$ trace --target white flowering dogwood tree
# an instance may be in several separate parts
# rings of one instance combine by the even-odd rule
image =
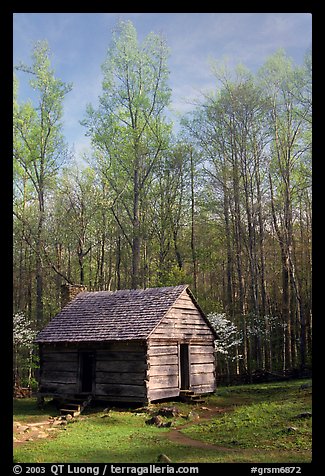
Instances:
[[[210,313],[207,317],[215,330],[218,338],[215,341],[215,345],[216,353],[220,355],[221,360],[225,363],[228,377],[230,372],[229,365],[230,362],[237,362],[243,357],[239,354],[238,350],[243,340],[242,333],[233,322],[226,318],[226,314],[214,313]]]
[[[36,334],[26,316],[23,312],[16,312],[13,317],[13,338],[14,360],[14,385],[21,385],[21,384],[29,386],[32,378],[32,370],[35,365],[33,361],[33,342]]]

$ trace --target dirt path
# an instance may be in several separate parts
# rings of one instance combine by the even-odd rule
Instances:
[[[204,449],[209,449],[223,451],[234,451],[233,449],[212,444],[190,438],[180,432],[181,428],[177,429],[172,429],[166,436],[169,440],[177,444],[187,446]]]
[[[208,407],[201,407],[201,409],[198,413],[199,418],[195,419],[190,422],[184,424],[170,430],[165,436],[171,441],[178,444],[197,448],[206,449],[210,449],[222,451],[237,451],[232,448],[225,447],[212,444],[199,440],[194,439],[187,436],[181,432],[181,430],[194,425],[199,424],[203,421],[208,421],[212,419],[216,415],[224,413],[231,410],[230,408]]]

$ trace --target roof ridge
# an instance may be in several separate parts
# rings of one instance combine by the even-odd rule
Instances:
[[[118,293],[145,292],[153,290],[168,290],[174,289],[176,290],[178,288],[183,290],[187,288],[188,288],[189,284],[180,284],[182,285],[168,286],[162,286],[143,288],[127,289],[113,290],[115,291],[110,290],[106,290],[86,291],[81,292],[75,297],[77,298],[78,296],[87,294],[106,293],[113,294]]]

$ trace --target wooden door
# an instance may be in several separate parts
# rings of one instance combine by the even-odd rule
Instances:
[[[190,371],[189,350],[189,345],[187,344],[180,344],[179,347],[179,354],[180,376],[180,389],[183,390],[188,390],[190,387]]]
[[[94,352],[80,352],[80,392],[83,393],[89,393],[89,394],[93,392],[95,376],[95,356]]]

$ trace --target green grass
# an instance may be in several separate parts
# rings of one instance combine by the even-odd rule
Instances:
[[[89,414],[85,419],[76,421],[67,425],[66,430],[58,430],[59,434],[55,439],[19,446],[15,452],[15,462],[77,462],[84,463],[88,462],[134,463],[138,462],[147,463],[156,462],[158,454],[165,453],[174,461],[178,461],[181,453],[183,461],[190,461],[193,456],[191,449],[181,449],[162,436],[169,430],[146,425],[144,420],[148,419],[148,415],[137,415],[131,412],[111,411],[110,416],[104,417],[104,413]],[[200,450],[198,458],[204,462],[204,451]]]
[[[217,395],[225,406],[231,402],[233,410],[211,420],[185,429],[182,431],[192,438],[231,448],[255,450],[269,452],[283,452],[290,453],[290,461],[311,461],[312,426],[311,418],[299,418],[298,415],[305,412],[311,412],[311,387],[301,390],[302,380],[292,382],[269,384],[239,386],[220,390]]]
[[[56,432],[55,436],[45,440],[25,443],[15,448],[15,462],[68,462],[93,463],[97,462],[114,463],[156,463],[158,454],[165,453],[174,463],[224,462],[297,463],[311,461],[311,418],[301,419],[296,417],[299,413],[311,411],[311,387],[301,391],[300,387],[305,381],[298,380],[291,382],[220,388],[216,394],[207,398],[205,406],[225,408],[226,412],[194,424],[182,418],[173,419],[174,425],[187,425],[180,431],[189,437],[215,445],[214,449],[197,448],[174,443],[168,439],[169,428],[158,428],[144,423],[150,417],[145,413],[114,409],[107,414],[99,409],[94,409]],[[35,401],[30,399],[16,401],[14,406],[15,420],[27,422],[56,412],[49,404],[42,411],[36,410]],[[193,410],[193,406],[179,403],[174,403],[184,414]],[[288,431],[288,427],[296,427],[295,431]],[[199,407],[193,411],[202,412]]]

